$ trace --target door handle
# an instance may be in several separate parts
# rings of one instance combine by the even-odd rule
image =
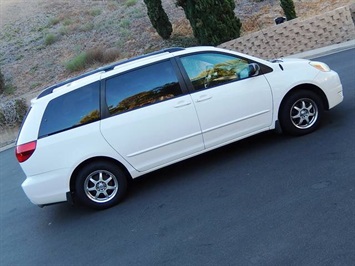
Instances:
[[[200,98],[195,101],[197,102],[202,102],[208,100],[212,98],[212,96],[208,95],[204,95],[200,96]]]
[[[178,102],[174,107],[175,108],[179,108],[190,105],[191,103],[192,102],[180,101],[182,102]]]

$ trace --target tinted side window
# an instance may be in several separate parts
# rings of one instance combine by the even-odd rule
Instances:
[[[181,61],[195,89],[195,90],[199,90],[217,86],[230,82],[249,77],[248,60],[234,56],[218,53],[200,53],[181,57]]]
[[[106,80],[106,101],[110,114],[113,115],[132,110],[133,109],[165,100],[181,95],[182,91],[172,65],[171,65],[170,61],[159,62],[159,63],[128,72]]]
[[[91,84],[63,95],[50,101],[45,111],[42,119],[39,133],[39,137],[43,137],[92,122],[100,119],[99,98],[99,81]]]

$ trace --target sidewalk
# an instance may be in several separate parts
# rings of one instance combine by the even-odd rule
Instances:
[[[302,58],[309,59],[324,56],[343,51],[350,49],[354,49],[355,47],[355,40],[350,40],[352,41],[344,42],[346,43],[337,44],[305,52],[296,54],[287,57],[294,58]],[[14,147],[15,145],[15,140],[8,140],[13,142],[13,143],[0,147],[0,152]]]

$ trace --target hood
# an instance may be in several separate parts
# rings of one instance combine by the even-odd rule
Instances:
[[[293,58],[279,58],[277,59],[273,59],[269,61],[272,63],[298,63],[303,62],[303,63],[307,62],[307,63],[311,61],[307,59]]]
[[[274,64],[279,66],[282,71],[286,70],[295,69],[303,69],[307,66],[308,68],[310,60],[305,59],[291,58],[280,58],[278,59],[274,59],[269,61]]]

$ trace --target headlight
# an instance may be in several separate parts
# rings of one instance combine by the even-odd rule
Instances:
[[[321,71],[325,72],[329,72],[331,70],[327,64],[320,62],[315,61],[311,61],[310,64],[312,66],[316,68]]]

